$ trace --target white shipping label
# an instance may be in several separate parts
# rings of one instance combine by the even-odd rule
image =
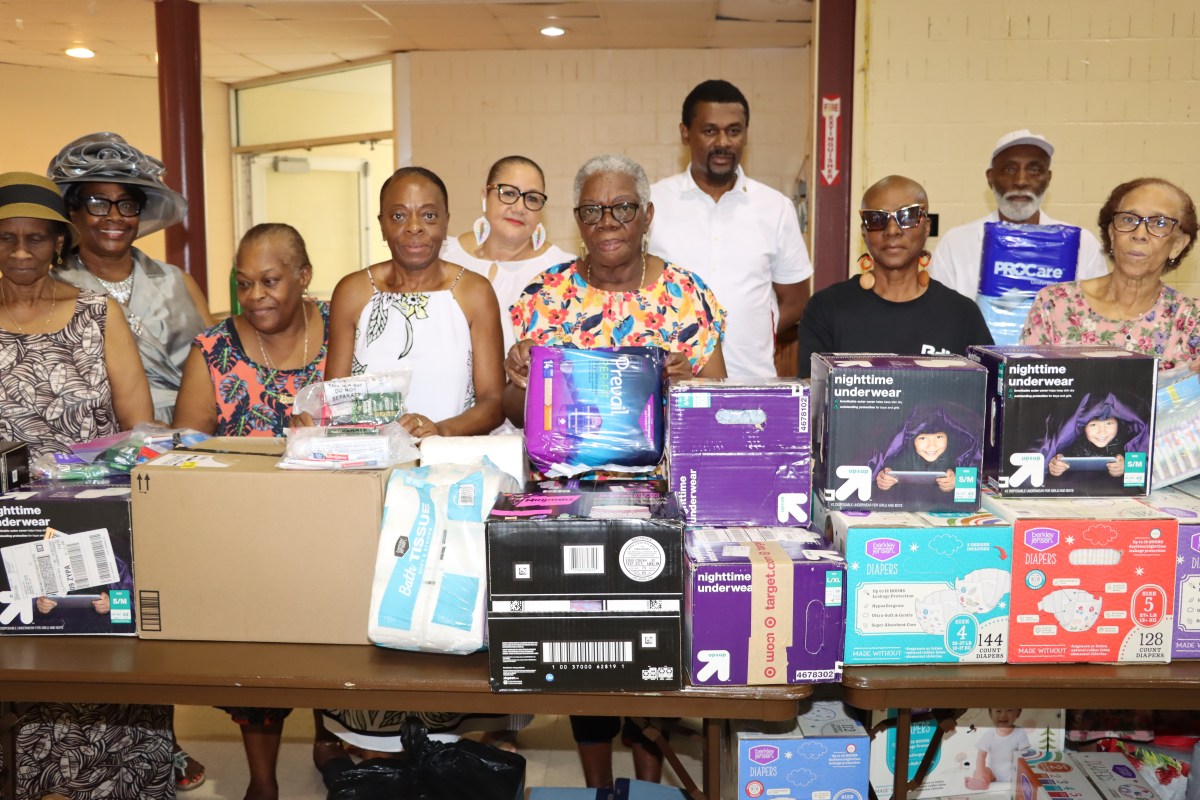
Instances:
[[[58,533],[51,538],[3,548],[0,552],[14,600],[59,595],[85,588],[110,585],[119,579],[116,560],[107,529],[97,529],[76,534],[66,535]]]

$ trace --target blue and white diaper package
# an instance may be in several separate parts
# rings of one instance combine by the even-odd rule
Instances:
[[[1081,232],[1079,228],[1067,225],[1020,225],[988,221],[984,226],[980,280],[977,302],[997,345],[1016,344],[1037,291],[1046,286],[1075,280]]]

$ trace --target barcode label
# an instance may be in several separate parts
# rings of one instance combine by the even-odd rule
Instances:
[[[48,554],[36,557],[36,564],[40,582],[41,594],[56,595],[65,593],[66,587],[60,587],[52,555]]]
[[[631,663],[633,659],[633,641],[586,641],[564,642],[542,642],[542,660],[546,663]]]
[[[139,607],[138,611],[141,630],[151,632],[161,632],[161,611],[159,591],[139,591]]]
[[[87,571],[83,553],[82,541],[72,541],[67,544],[67,551],[69,563],[68,586],[68,590],[73,590],[77,588],[81,578],[86,578]]]
[[[604,574],[604,564],[603,545],[568,545],[563,547],[564,569],[564,574]]]
[[[457,497],[457,505],[464,507],[471,507],[475,505],[475,495],[476,493],[474,484],[467,483],[459,485]]]
[[[101,584],[110,584],[116,581],[110,566],[110,561],[112,557],[108,541],[103,535],[98,532],[89,535],[93,558],[95,562],[97,579]]]

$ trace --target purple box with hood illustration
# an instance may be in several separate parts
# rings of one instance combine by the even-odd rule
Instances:
[[[768,379],[715,380],[695,379],[671,383],[668,392],[668,471],[670,484],[690,524],[776,526],[806,526],[810,520],[811,454],[807,381],[772,378]]]
[[[685,532],[686,575],[685,622],[688,633],[688,657],[692,685],[758,685],[835,682],[841,679],[845,613],[844,593],[845,561],[820,534],[796,528],[695,528]]]

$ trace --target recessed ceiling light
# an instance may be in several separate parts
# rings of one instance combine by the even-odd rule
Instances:
[[[66,50],[65,54],[73,58],[86,59],[92,58],[96,55],[93,51],[85,47],[77,46]]]
[[[558,37],[565,34],[566,30],[557,26],[548,26],[540,30],[541,34],[548,37]]]

